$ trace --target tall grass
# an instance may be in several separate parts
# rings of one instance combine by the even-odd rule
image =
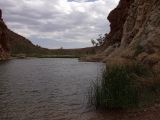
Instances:
[[[135,56],[136,56],[145,51],[145,50],[142,46],[138,45],[135,49]]]
[[[89,101],[88,101],[90,105],[94,105],[97,108],[110,109],[129,108],[134,107],[138,107],[141,103],[144,100],[140,99],[145,96],[149,94],[149,93],[153,94],[152,93],[150,89],[152,87],[142,87],[142,85],[137,79],[140,77],[144,77],[149,75],[151,73],[150,72],[146,66],[139,64],[134,64],[136,65],[128,66],[117,66],[111,67],[106,70],[103,72],[101,80],[98,79],[98,80],[91,85],[89,93]],[[144,92],[148,91],[147,92],[147,93]]]

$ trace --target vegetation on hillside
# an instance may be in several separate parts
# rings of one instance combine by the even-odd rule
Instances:
[[[73,58],[74,57],[78,57],[78,58],[83,56],[95,54],[96,48],[92,47],[77,49],[62,49],[64,48],[56,49],[49,49],[43,48],[37,45],[32,44],[29,40],[11,31],[9,31],[10,36],[9,43],[10,53],[11,51],[11,56],[16,57],[25,57],[23,56],[30,57],[38,57],[43,58],[48,57],[46,58],[64,57],[62,58],[67,57],[69,57]]]

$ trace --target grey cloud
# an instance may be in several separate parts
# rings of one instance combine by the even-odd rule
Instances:
[[[2,8],[4,15],[4,19],[11,29],[12,29],[16,32],[17,31],[21,33],[27,37],[32,41],[37,44],[39,43],[42,46],[51,48],[56,47],[62,45],[67,48],[70,47],[78,47],[90,45],[90,38],[96,38],[98,34],[103,34],[109,31],[109,24],[107,21],[107,15],[111,9],[117,5],[118,0],[112,0],[114,1],[108,0],[72,0],[68,3],[67,0],[25,0],[0,0],[0,8]],[[74,4],[71,2],[75,2]]]
[[[78,42],[72,41],[68,42],[56,40],[52,40],[42,39],[37,39],[31,38],[34,40],[32,42],[35,44],[37,44],[41,46],[47,47],[53,49],[63,47],[65,43],[65,48],[79,48],[91,46],[91,45],[87,43],[87,44],[82,42]]]

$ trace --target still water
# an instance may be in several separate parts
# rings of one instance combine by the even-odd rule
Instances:
[[[92,63],[80,62],[76,59],[62,59],[58,58],[54,59],[50,58],[46,58],[42,59],[30,59],[12,60],[4,62],[0,62],[0,120],[99,120],[102,116],[94,110],[87,107],[87,97],[89,87],[92,81],[96,80],[100,72],[104,66],[102,63]]]

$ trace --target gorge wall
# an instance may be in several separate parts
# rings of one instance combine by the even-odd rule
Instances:
[[[106,49],[102,52],[97,54],[97,55],[90,57],[87,58],[88,61],[93,61],[97,60],[105,62],[109,64],[125,64],[132,61],[138,61],[148,65],[156,69],[160,68],[160,0],[120,0],[119,5],[109,14],[108,19],[110,21],[111,25],[110,24],[111,29],[110,33],[106,36],[106,40],[104,45]]]
[[[111,23],[110,26],[111,31],[110,32],[107,36],[106,38],[106,42],[112,45],[112,44],[116,43],[120,43],[122,38],[123,28],[125,22],[128,16],[128,13],[130,6],[133,2],[133,0],[122,0],[118,3],[120,4],[112,11],[110,13],[108,17],[109,22]]]
[[[2,12],[0,9],[0,60],[4,60],[9,58],[10,54],[9,53],[8,38],[8,34],[7,36],[8,32],[8,29],[4,22],[3,21],[2,16]]]
[[[42,48],[39,46],[35,46],[37,45],[32,44],[32,42],[24,37],[14,32],[8,28],[4,21],[2,17],[2,11],[0,8],[0,60],[5,60],[10,58],[10,56],[20,56],[18,55],[26,56],[30,56],[40,54],[48,54],[52,52],[53,51],[47,50],[49,49]]]

